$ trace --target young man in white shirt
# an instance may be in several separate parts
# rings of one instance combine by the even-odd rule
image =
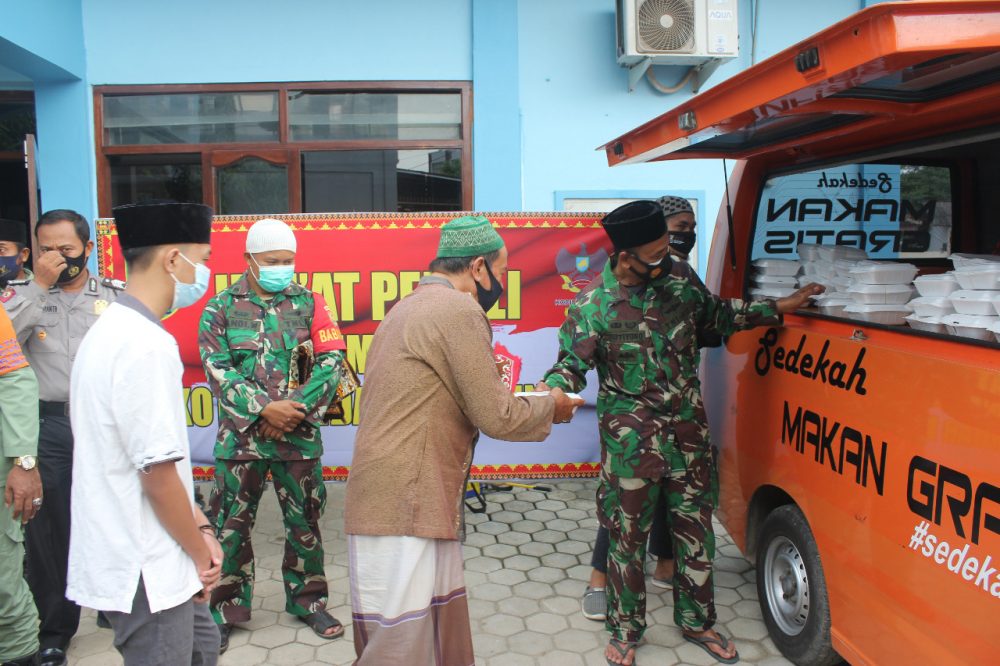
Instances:
[[[205,263],[210,255],[211,208],[197,204],[159,203],[117,207],[114,211],[118,235],[129,273],[128,288],[91,328],[80,345],[71,375],[70,412],[75,443],[73,466],[72,512],[67,597],[85,606],[106,612],[115,634],[114,641],[127,666],[215,665],[218,658],[219,635],[206,603],[219,577],[222,553],[210,523],[194,503],[191,464],[182,399],[182,365],[175,339],[159,325],[166,312],[196,303],[207,289],[210,272]]]

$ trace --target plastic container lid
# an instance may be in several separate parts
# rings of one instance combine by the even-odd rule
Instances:
[[[797,290],[793,287],[788,287],[777,285],[772,285],[750,289],[750,295],[755,298],[768,298],[775,299],[787,297]]]

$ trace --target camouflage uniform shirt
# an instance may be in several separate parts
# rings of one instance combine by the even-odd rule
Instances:
[[[209,300],[200,320],[199,331],[199,349],[209,383],[218,400],[220,425],[214,455],[217,459],[234,460],[272,459],[291,460],[319,458],[323,452],[319,425],[340,380],[343,351],[333,351],[317,354],[311,376],[305,383],[288,393],[288,375],[292,351],[301,343],[309,340],[316,302],[313,294],[295,283],[268,299],[262,298],[252,289],[245,274],[241,279]],[[307,416],[295,431],[285,434],[282,440],[266,439],[255,426],[262,410],[271,402],[290,398],[306,405]]]
[[[542,380],[550,387],[577,392],[584,388],[586,371],[596,366],[600,383],[597,402],[603,466],[606,473],[619,477],[658,478],[668,474],[669,449],[679,439],[689,446],[709,448],[710,443],[698,376],[699,357],[698,337],[713,332],[723,336],[760,325],[780,323],[781,317],[773,300],[751,302],[721,299],[710,293],[687,263],[675,260],[671,272],[651,281],[645,288],[629,289],[618,282],[608,261],[602,272],[576,297],[559,332],[559,359]]]

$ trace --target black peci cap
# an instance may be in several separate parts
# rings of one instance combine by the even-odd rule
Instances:
[[[617,250],[635,248],[662,238],[668,232],[662,208],[657,202],[648,200],[638,200],[620,206],[609,213],[602,220],[602,226]]]
[[[0,241],[6,241],[18,243],[22,245],[27,245],[27,237],[26,222],[6,219],[0,219]]]
[[[150,203],[123,205],[112,210],[122,249],[161,245],[191,243],[206,244],[210,242],[211,227],[213,212],[210,207],[202,204],[170,202],[166,203]]]

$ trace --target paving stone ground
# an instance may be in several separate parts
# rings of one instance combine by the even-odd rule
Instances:
[[[594,498],[596,479],[550,483],[551,492],[522,489],[488,493],[487,514],[466,513],[470,531],[465,546],[466,582],[477,663],[481,666],[604,666],[603,650],[608,637],[601,624],[582,617],[579,602],[590,574],[589,559],[597,527]],[[354,660],[348,591],[346,542],[342,533],[344,484],[331,484],[323,528],[331,612],[347,626],[344,638],[326,642],[285,612],[280,569],[284,534],[274,493],[269,489],[262,501],[253,537],[257,569],[252,622],[232,633],[230,649],[220,660],[221,666],[349,664]],[[716,598],[719,631],[736,639],[743,665],[788,666],[766,634],[757,600],[754,571],[717,523]],[[640,664],[710,666],[716,662],[696,647],[684,642],[672,619],[672,593],[648,585],[648,629],[636,657]],[[80,630],[69,650],[69,663],[81,666],[113,666],[123,663],[112,645],[112,631],[96,628],[94,611],[84,610]]]

